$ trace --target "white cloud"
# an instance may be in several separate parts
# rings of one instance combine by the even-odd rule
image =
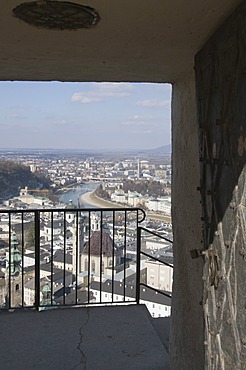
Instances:
[[[146,117],[142,117],[138,115],[134,115],[128,119],[127,120],[122,122],[122,125],[131,126],[143,126],[147,124],[145,119],[144,118]]]
[[[70,123],[65,119],[60,119],[62,120],[58,120],[54,122],[55,125],[62,126],[67,125]]]
[[[102,98],[101,98],[96,94],[92,92],[84,93],[86,92],[77,92],[79,93],[74,93],[71,98],[71,101],[74,102],[78,102],[83,104],[87,104],[97,102],[102,100]]]
[[[129,83],[101,83],[97,85],[98,91],[99,94],[103,96],[112,97],[122,97],[129,96],[131,93],[133,89],[133,85],[132,85]]]
[[[108,97],[125,97],[130,95],[133,88],[132,84],[126,83],[98,83],[91,86],[94,88],[92,91],[84,92],[76,92],[72,95],[71,100],[73,102],[78,102],[82,104],[88,104],[98,102],[104,100]]]
[[[151,99],[144,99],[146,100],[141,100],[136,103],[138,106],[147,107],[168,107],[170,106],[170,102],[169,100]]]
[[[19,110],[20,111],[16,110],[14,110],[9,113],[9,118],[11,119],[22,120],[27,118],[26,114],[23,111]]]
[[[145,125],[147,124],[143,121],[132,121],[134,120],[130,121],[131,120],[122,122],[122,125],[136,126]]]

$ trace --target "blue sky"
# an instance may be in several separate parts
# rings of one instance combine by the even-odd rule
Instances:
[[[88,149],[150,149],[165,145],[170,144],[170,114],[171,86],[167,84],[95,83],[64,83],[52,82],[46,83],[30,82],[1,82],[0,87],[1,98],[0,105],[0,116],[1,148],[35,148]]]

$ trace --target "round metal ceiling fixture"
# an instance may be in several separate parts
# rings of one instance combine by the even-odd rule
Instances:
[[[21,4],[14,9],[13,10],[14,15],[18,18],[34,26],[48,29],[61,30],[75,30],[81,28],[89,28],[97,24],[100,19],[99,15],[93,8],[70,2],[52,1],[39,0],[41,1],[26,2]]]

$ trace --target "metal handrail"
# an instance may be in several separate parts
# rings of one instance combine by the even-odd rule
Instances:
[[[54,243],[55,237],[55,214],[59,214],[61,222],[63,222],[62,233],[62,246],[61,254],[62,276],[62,302],[61,306],[68,306],[87,305],[94,304],[91,299],[93,278],[95,279],[92,262],[93,263],[91,239],[91,224],[92,220],[91,216],[95,213],[99,214],[100,222],[99,255],[100,259],[99,266],[100,299],[95,304],[106,304],[130,303],[126,297],[126,269],[128,265],[126,256],[127,248],[127,237],[126,239],[127,220],[136,222],[136,264],[135,295],[130,302],[140,303],[140,287],[144,286],[168,297],[171,298],[171,295],[140,282],[141,268],[141,255],[157,261],[173,269],[172,265],[153,256],[141,250],[141,244],[142,232],[146,232],[168,242],[172,243],[171,240],[140,225],[145,219],[146,213],[139,207],[116,208],[63,208],[41,209],[18,209],[0,210],[0,218],[3,214],[8,215],[7,218],[9,233],[8,244],[9,268],[13,258],[11,250],[11,241],[13,226],[13,215],[17,214],[21,215],[21,238],[20,236],[21,245],[20,250],[22,262],[21,271],[21,287],[22,285],[21,299],[19,307],[14,307],[12,303],[14,294],[12,278],[15,278],[10,273],[7,280],[8,290],[8,306],[0,309],[25,308],[34,308],[38,310],[42,307],[59,307],[52,301],[55,294],[55,283],[54,279],[55,267],[54,261],[55,253]],[[34,245],[35,259],[35,275],[34,282],[35,298],[33,304],[27,306],[24,301],[24,265],[24,247],[26,243],[26,237],[24,231],[25,215],[31,216],[31,219],[35,226],[35,241]],[[103,249],[102,245],[103,235],[102,228],[104,219],[109,219],[113,227],[113,238],[112,259],[113,263],[111,276],[112,280],[110,301],[105,302],[102,297],[104,263],[103,262]],[[50,278],[51,289],[49,302],[45,302],[41,301],[42,294],[41,285],[41,250],[42,246],[40,242],[41,232],[41,223],[45,214],[49,215],[50,229],[50,260],[47,267]],[[79,218],[83,213],[87,218],[85,227],[88,227],[87,233],[88,241],[88,280],[85,288],[86,294],[85,302],[79,301],[78,294],[82,290],[78,290],[79,284],[78,280],[80,271],[78,269],[82,259],[79,253]],[[122,250],[123,266],[122,302],[116,301],[114,297],[117,286],[114,276],[116,266],[114,261],[117,256],[115,247],[116,233],[118,227],[117,222],[122,223],[123,235],[122,233],[123,246]],[[74,241],[76,248],[74,257],[76,261],[72,268],[75,266],[75,271],[66,271],[68,245],[66,237],[67,233],[67,214],[74,214],[74,222],[75,228]],[[74,301],[67,301],[65,292],[68,287],[67,277],[66,272],[71,273],[71,280],[75,274],[74,285]]]
[[[8,252],[9,258],[9,266],[10,268],[12,256],[11,243],[14,215],[21,215],[21,244],[19,247],[22,258],[21,274],[22,284],[22,299],[20,300],[19,307],[14,306],[13,294],[15,294],[13,284],[14,277],[9,272],[7,286],[9,299],[7,307],[0,307],[0,309],[25,308],[27,307],[24,301],[24,279],[23,275],[24,269],[24,248],[27,239],[24,233],[24,216],[28,215],[35,226],[35,240],[34,244],[35,258],[35,275],[34,282],[35,298],[33,304],[27,306],[33,308],[56,306],[53,303],[54,285],[54,258],[55,254],[54,249],[54,239],[55,235],[54,228],[54,214],[59,215],[61,223],[64,223],[61,229],[63,240],[63,245],[61,261],[63,274],[62,278],[63,294],[62,304],[66,306],[94,304],[90,301],[91,291],[91,284],[93,281],[93,273],[91,263],[87,272],[91,274],[88,276],[87,297],[87,301],[78,303],[77,295],[78,293],[78,276],[79,272],[78,267],[80,263],[78,252],[78,219],[82,213],[88,217],[87,226],[91,230],[91,215],[95,213],[99,214],[101,230],[103,225],[104,220],[110,218],[110,223],[113,223],[113,239],[112,258],[114,258],[112,270],[112,278],[114,275],[114,269],[117,267],[114,265],[116,249],[115,251],[116,219],[119,216],[123,221],[116,222],[123,222],[123,237],[124,243],[123,252],[124,281],[126,281],[126,269],[128,265],[126,257],[126,230],[127,220],[131,220],[136,222],[136,233],[138,233],[138,225],[145,220],[146,214],[142,209],[137,207],[119,208],[114,208],[68,208],[36,209],[29,209],[25,210],[21,209],[0,209],[0,217],[7,214],[9,234]],[[76,221],[75,241],[76,247],[76,258],[75,271],[71,272],[75,274],[75,302],[71,303],[66,302],[65,289],[67,286],[66,274],[67,244],[66,238],[67,228],[66,224],[68,214],[74,214]],[[50,249],[50,261],[48,265],[48,273],[50,273],[51,293],[50,292],[51,299],[49,303],[42,303],[41,300],[42,293],[41,288],[41,249],[40,236],[42,218],[49,215],[49,227],[51,227],[49,239]],[[100,270],[99,274],[100,288],[100,303],[105,304],[102,300],[103,269],[102,230],[100,233]],[[87,233],[89,243],[88,260],[92,260],[90,251],[91,231]],[[140,246],[137,239],[137,247],[138,260],[135,264],[140,265]],[[126,287],[123,283],[123,301],[127,304],[126,295]],[[112,286],[112,296],[111,303],[119,303],[114,300],[114,283]],[[136,299],[132,301],[137,302],[137,294],[138,288],[135,286],[136,291],[135,293]]]
[[[168,242],[173,243],[173,241],[155,232],[153,232],[153,231],[143,227],[139,226],[140,229],[149,233],[155,236]]]
[[[161,263],[169,267],[173,268],[173,265],[166,262],[158,258],[148,254],[142,251],[141,250],[141,254],[145,255],[145,256],[149,257],[149,258]]]
[[[172,295],[164,292],[159,289],[154,288],[140,281],[140,263],[141,255],[145,255],[151,259],[161,263],[171,268],[174,266],[156,257],[152,256],[141,250],[141,239],[142,237],[141,232],[144,231],[153,235],[161,239],[169,242],[173,245],[173,241],[161,235],[141,226],[138,226],[137,235],[138,235],[137,239],[138,243],[137,247],[138,253],[137,261],[138,265],[136,280],[137,280],[136,286],[137,284],[137,294],[136,292],[137,298],[137,302],[139,305],[140,299],[140,286],[144,286],[149,289],[150,289],[170,298],[172,298]]]
[[[172,295],[164,292],[165,291],[162,291],[158,289],[152,287],[144,283],[140,283],[140,285],[152,290],[165,296],[171,299],[172,297]]]

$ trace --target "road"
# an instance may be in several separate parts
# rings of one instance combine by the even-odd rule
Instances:
[[[80,200],[82,203],[96,207],[111,208],[124,208],[124,206],[122,206],[116,203],[108,201],[98,197],[95,195],[95,191],[90,191],[92,192],[83,193],[85,194],[81,195]],[[153,212],[146,212],[147,217],[150,219],[160,220],[165,222],[167,223],[171,223],[171,217],[165,215],[157,214]]]

